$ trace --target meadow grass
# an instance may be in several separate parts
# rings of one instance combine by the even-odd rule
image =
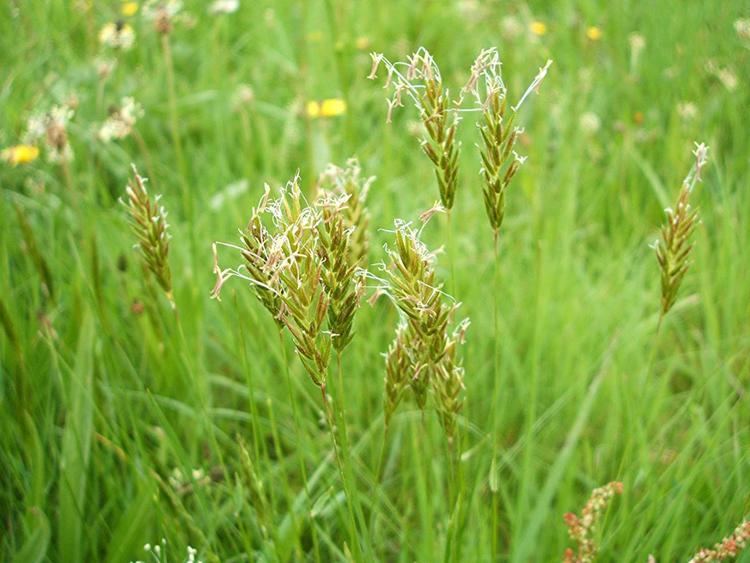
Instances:
[[[750,513],[750,292],[746,279],[750,253],[749,33],[736,21],[750,16],[746,2],[473,2],[245,0],[232,14],[207,14],[207,3],[189,0],[166,34],[156,32],[143,7],[133,16],[121,16],[121,3],[29,0],[0,5],[0,150],[21,143],[28,117],[65,104],[76,109],[64,132],[75,158],[48,163],[49,148],[17,154],[33,161],[0,166],[0,559],[18,561],[126,561],[153,558],[156,545],[172,560],[189,560],[188,545],[202,561],[551,561],[575,546],[562,515],[581,512],[593,490],[613,481],[623,489],[600,514],[595,536],[599,561],[681,561],[729,536]],[[429,48],[453,94],[465,84],[477,52],[497,46],[510,101],[517,100],[548,58],[554,61],[540,90],[518,112],[524,131],[514,143],[526,158],[504,197],[499,250],[487,221],[476,114],[465,114],[455,134],[461,148],[448,231],[437,217],[423,228],[420,239],[436,254],[435,274],[472,322],[459,353],[465,387],[453,445],[446,439],[439,410],[404,399],[384,423],[386,358],[401,317],[389,298],[366,301],[380,282],[370,279],[348,346],[329,368],[328,393],[336,412],[333,422],[288,337],[243,280],[227,281],[220,302],[211,299],[213,241],[238,241],[267,182],[275,191],[299,171],[302,193],[313,202],[318,175],[356,155],[364,177],[376,176],[367,193],[370,273],[389,260],[397,217],[419,227],[419,216],[441,197],[432,163],[420,149],[420,116],[405,103],[388,123],[383,81],[368,81],[371,50],[400,61],[421,46]],[[659,265],[650,248],[691,164],[695,140],[711,146],[709,161],[690,200],[702,220],[692,234],[691,264],[663,320]],[[121,200],[132,174],[131,162],[149,179],[148,189],[169,212],[169,292],[144,265]],[[105,143],[97,133],[127,95],[144,109],[128,136]],[[136,34],[130,50],[115,51],[99,45],[100,28],[120,18]],[[243,259],[220,251],[221,267],[237,267]],[[344,450],[338,457],[328,424]]]

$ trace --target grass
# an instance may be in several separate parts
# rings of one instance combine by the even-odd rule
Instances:
[[[78,105],[67,132],[76,159],[63,166],[40,159],[15,167],[0,165],[0,559],[20,561],[146,560],[143,544],[165,544],[169,560],[187,559],[186,545],[194,546],[201,560],[549,561],[573,547],[562,515],[579,512],[595,488],[616,480],[624,489],[601,516],[597,536],[600,561],[680,561],[728,536],[750,512],[750,409],[746,406],[750,377],[750,297],[745,279],[750,247],[750,144],[746,131],[750,43],[734,31],[735,20],[750,17],[745,2],[551,3],[272,1],[243,2],[235,14],[210,16],[201,2],[185,1],[194,23],[176,22],[166,42],[140,12],[129,19],[137,38],[104,83],[97,77],[98,29],[119,16],[119,2],[97,3],[90,13],[67,2],[35,0],[0,5],[0,148],[18,144],[30,115],[76,96]],[[386,298],[358,310],[352,339],[328,381],[345,455],[339,472],[321,396],[271,315],[239,279],[226,283],[220,304],[212,299],[212,241],[236,241],[267,181],[275,190],[299,170],[308,199],[327,164],[358,157],[363,177],[377,176],[368,193],[371,265],[385,260],[394,218],[414,221],[440,197],[432,164],[419,149],[414,108],[399,108],[389,125],[382,81],[368,81],[371,49],[398,61],[422,45],[430,49],[453,93],[464,84],[479,49],[498,47],[511,100],[517,100],[547,58],[555,60],[541,88],[518,113],[526,132],[515,143],[527,158],[505,195],[499,254],[487,223],[474,120],[466,116],[455,134],[462,145],[448,236],[436,219],[421,234],[428,249],[450,244],[437,258],[436,274],[472,321],[461,352],[465,385],[456,445],[449,447],[437,411],[403,400],[384,431],[384,359],[400,317]],[[694,140],[711,146],[710,160],[689,202],[700,211],[691,260],[673,307],[660,323],[660,269],[650,247],[690,165]],[[169,212],[169,263],[176,313],[154,279],[144,270],[121,203],[133,164],[149,178],[148,189]],[[108,112],[129,95],[145,108],[132,137],[105,144],[95,134]],[[348,108],[339,116],[307,118],[306,102],[344,98]],[[633,32],[646,40],[639,57],[631,49]],[[547,24],[544,36],[528,31],[533,20]]]

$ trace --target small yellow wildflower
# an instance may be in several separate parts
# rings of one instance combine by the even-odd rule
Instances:
[[[589,40],[593,41],[597,41],[601,39],[603,35],[602,31],[599,27],[595,26],[589,26],[586,31],[586,36]]]
[[[371,42],[368,36],[358,36],[355,41],[355,46],[357,50],[363,51],[367,50],[370,46]]]
[[[547,26],[544,22],[540,21],[533,21],[530,25],[529,30],[530,28],[531,33],[537,36],[544,36],[547,32]]]
[[[14,166],[21,164],[26,164],[31,162],[38,158],[39,154],[39,150],[38,147],[31,145],[22,145],[24,144],[10,147],[0,152],[0,159],[4,160]]]
[[[332,117],[341,115],[345,113],[347,108],[346,103],[343,99],[337,98],[330,99],[326,99],[321,102],[320,113],[322,117]]]
[[[343,99],[337,98],[329,98],[320,102],[312,101],[307,102],[306,107],[306,115],[311,118],[332,117],[339,116],[345,113],[347,109],[346,103]]]
[[[134,15],[138,12],[139,6],[137,2],[123,2],[121,6],[121,14],[126,17],[130,17]]]
[[[306,115],[311,118],[316,118],[320,116],[320,104],[316,101],[308,101],[306,104]]]

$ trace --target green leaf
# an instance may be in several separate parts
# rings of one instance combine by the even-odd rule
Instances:
[[[85,510],[86,490],[93,432],[93,360],[96,335],[91,313],[87,310],[83,315],[74,365],[68,383],[68,405],[62,439],[61,470],[59,500],[59,556],[62,561],[84,561],[83,540],[83,527],[85,523]]]
[[[35,507],[31,507],[27,512],[25,520],[27,525],[30,530],[23,545],[13,558],[14,563],[37,563],[43,561],[47,553],[51,535],[50,525],[45,513]]]

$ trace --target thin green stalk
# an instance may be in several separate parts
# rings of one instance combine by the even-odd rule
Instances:
[[[347,145],[351,145],[354,141],[353,129],[354,119],[351,111],[350,78],[347,72],[347,66],[349,63],[349,55],[346,51],[350,46],[344,42],[348,39],[345,33],[343,39],[335,9],[333,0],[326,0],[325,4],[329,27],[332,37],[331,45],[332,45],[339,87],[341,91],[343,99],[347,107],[347,111],[344,117],[345,131],[345,138]]]
[[[374,555],[370,545],[367,525],[358,495],[356,493],[356,481],[353,474],[350,452],[348,429],[346,421],[345,404],[343,393],[344,385],[342,361],[342,352],[338,350],[336,354],[337,364],[337,380],[339,396],[337,401],[341,438],[341,455],[342,478],[345,483],[345,491],[352,507],[367,556],[366,560],[372,560]],[[357,550],[361,549],[358,543]]]
[[[455,296],[457,292],[455,273],[455,252],[453,238],[452,209],[447,209],[447,218],[446,222],[447,234],[448,256],[450,277],[450,293]]]
[[[147,146],[143,138],[139,132],[135,129],[133,129],[132,136],[145,160],[147,173],[149,178],[156,178],[155,170],[153,165],[153,161]]]
[[[183,154],[181,138],[179,131],[179,120],[177,104],[173,57],[168,33],[163,33],[161,37],[162,50],[166,72],[168,95],[168,101],[170,124],[170,128],[175,154],[175,158],[180,179],[180,184],[182,191],[182,198],[185,203],[185,211],[188,219],[192,219],[193,215],[193,206],[192,197],[187,182],[187,172],[185,160]]]
[[[337,440],[336,431],[335,415],[329,399],[325,384],[321,388],[321,393],[327,420],[335,458],[337,466],[346,498],[349,517],[347,524],[350,537],[351,547],[354,551],[353,555],[356,561],[363,561],[357,533],[357,527],[352,498],[341,452]]]
[[[432,559],[436,551],[435,530],[433,511],[433,498],[430,492],[429,480],[432,473],[426,461],[431,459],[433,450],[423,411],[422,411],[419,423],[410,424],[411,428],[413,463],[413,474],[416,481],[416,491],[410,488],[408,479],[403,480],[406,490],[401,493],[405,499],[416,493],[416,506],[418,510],[421,527],[421,553],[429,555],[428,559]]]
[[[493,238],[494,248],[493,281],[492,290],[493,298],[493,384],[494,388],[493,397],[493,405],[500,405],[500,394],[502,387],[500,381],[500,346],[499,342],[500,338],[499,321],[499,286],[500,282],[499,247],[499,232],[495,229]],[[496,491],[492,491],[492,526],[491,530],[492,546],[492,556],[497,558],[498,550],[498,541],[497,532],[499,525],[499,495]]]
[[[500,276],[499,253],[499,240],[498,231],[494,232],[494,253],[493,276],[493,284],[491,289],[493,297],[493,367],[494,405],[499,405],[499,393],[501,388],[500,381],[500,346],[499,342],[500,338],[499,321],[499,292]]]
[[[80,194],[74,188],[73,179],[70,164],[67,159],[63,158],[60,164],[61,169],[66,189],[75,206],[79,208]]]
[[[290,402],[292,407],[295,431],[295,436],[297,440],[297,451],[300,451],[300,445],[302,444],[301,425],[298,406],[295,394],[293,389],[288,357],[287,348],[284,340],[283,329],[278,329],[279,344],[282,355],[282,362],[284,366],[285,378]],[[307,472],[304,461],[301,455],[298,455],[300,473],[302,477],[306,498],[310,499],[311,497]],[[319,543],[317,534],[317,530],[315,526],[311,526],[311,531],[316,561],[320,561]],[[296,516],[293,516],[293,523],[296,529],[298,524]]]

